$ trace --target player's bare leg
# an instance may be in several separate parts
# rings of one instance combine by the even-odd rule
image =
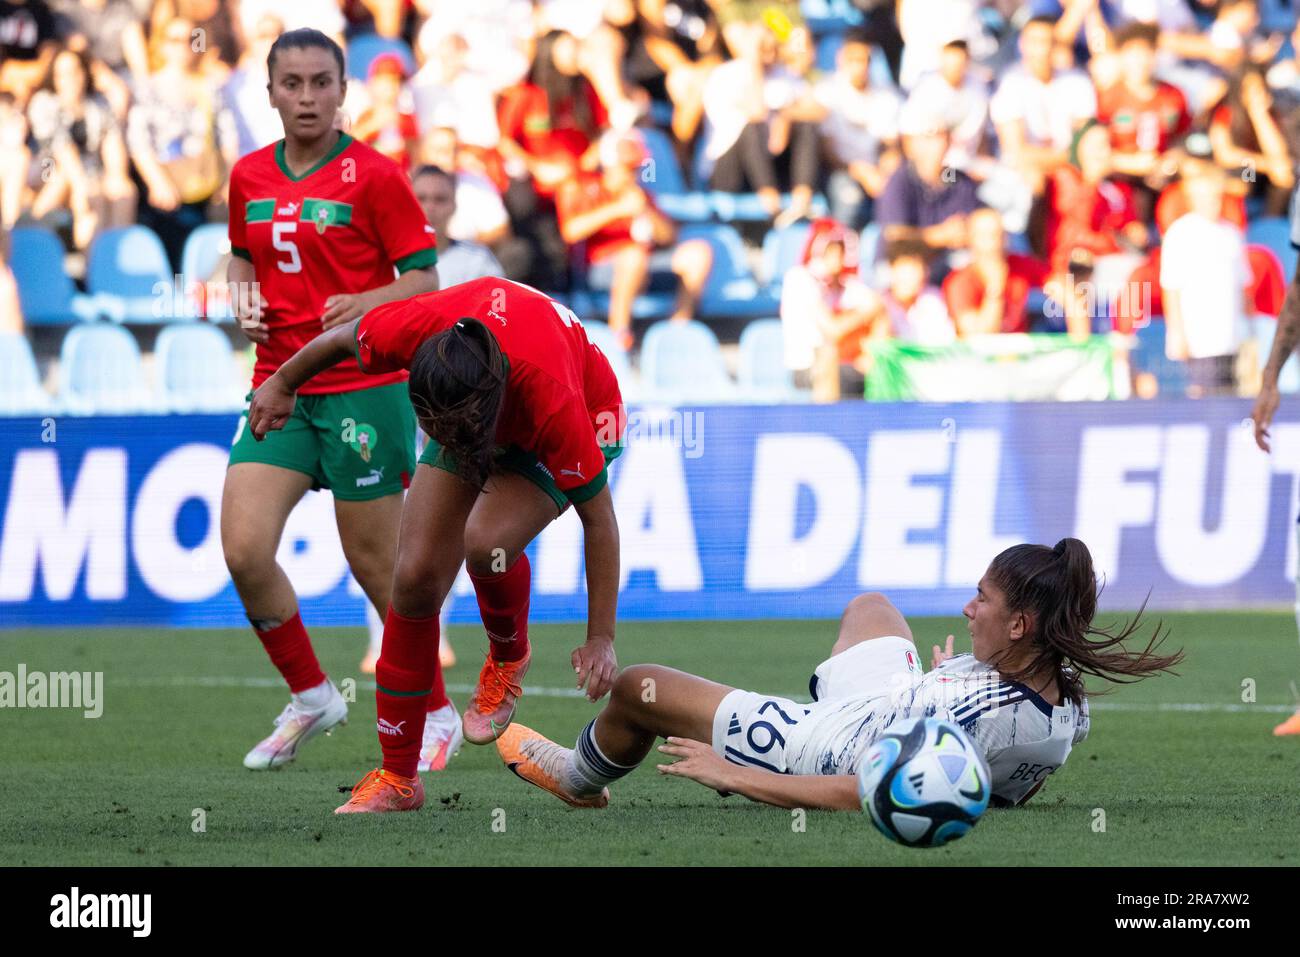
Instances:
[[[527,633],[527,621],[531,574],[524,548],[560,514],[556,503],[532,481],[516,473],[504,472],[492,476],[470,515],[465,530],[466,567],[474,585],[483,623],[489,639],[489,652],[463,719],[465,740],[483,745],[496,739],[511,722],[531,656]]]
[[[912,632],[901,612],[881,593],[863,593],[855,597],[846,608],[841,618],[838,636],[831,652],[832,656],[837,655],[862,642],[879,638],[895,636],[913,641]]]
[[[351,797],[336,813],[378,812],[415,809],[423,805],[424,793],[417,771],[429,696],[440,686],[440,669],[437,662],[438,610],[451,588],[464,557],[465,526],[479,491],[448,471],[419,464],[402,512],[390,610],[386,622],[382,654],[376,670],[378,730],[385,766],[368,773],[354,788]]]
[[[237,463],[228,468],[222,498],[221,531],[225,560],[248,617],[268,653],[290,687],[291,701],[275,721],[275,730],[245,755],[244,766],[261,770],[280,766],[294,759],[300,745],[346,721],[347,709],[341,695],[320,669],[298,613],[298,604],[291,584],[275,557],[285,524],[292,509],[311,486],[312,478],[302,473],[261,463]]]
[[[713,718],[720,704],[733,688],[660,665],[644,664],[622,670],[605,708],[580,734],[575,748],[566,748],[521,725],[515,723],[498,739],[498,749],[505,763],[515,774],[576,807],[604,807],[608,800],[607,785],[633,770],[650,752],[657,739],[672,736],[707,742],[712,739]]]

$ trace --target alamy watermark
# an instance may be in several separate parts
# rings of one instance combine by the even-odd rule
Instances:
[[[81,709],[86,718],[99,718],[103,712],[103,672],[29,672],[25,664],[19,663],[16,672],[0,671],[0,708],[31,709]]]

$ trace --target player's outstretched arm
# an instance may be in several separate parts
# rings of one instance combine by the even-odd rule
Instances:
[[[292,414],[298,389],[315,375],[328,369],[348,358],[356,356],[356,327],[359,319],[320,334],[288,360],[256,390],[249,408],[248,425],[258,442],[269,432],[280,429]]]
[[[720,757],[709,744],[684,738],[670,737],[657,750],[678,759],[675,763],[657,766],[661,773],[687,778],[718,791],[740,794],[754,801],[779,807],[838,810],[860,810],[856,777],[852,775],[789,775],[733,764]]]
[[[577,674],[577,688],[586,687],[589,700],[597,701],[611,689],[618,674],[617,662],[613,648],[617,600],[620,574],[619,555],[619,534],[610,491],[608,485],[587,501],[575,504],[575,509],[583,526],[588,600],[587,642],[572,653],[572,663]]]

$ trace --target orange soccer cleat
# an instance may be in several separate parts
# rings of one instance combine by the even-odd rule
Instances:
[[[511,724],[497,740],[497,748],[504,762],[511,771],[524,780],[552,794],[571,806],[581,808],[603,808],[608,804],[609,792],[605,787],[597,794],[580,794],[565,783],[563,771],[569,760],[569,750],[551,741],[532,729],[519,724]]]
[[[366,774],[353,788],[349,800],[334,811],[338,814],[386,812],[416,810],[423,805],[425,797],[423,785],[418,776],[407,778],[378,768]]]
[[[1274,736],[1300,735],[1300,710],[1297,710],[1294,714],[1273,729]]]
[[[464,739],[475,744],[488,744],[499,737],[511,723],[518,699],[523,693],[521,682],[530,665],[531,655],[531,650],[518,661],[498,662],[489,655],[480,673],[478,682],[463,717]]]

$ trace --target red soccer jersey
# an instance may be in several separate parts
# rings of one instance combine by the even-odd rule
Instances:
[[[1007,258],[1008,273],[1002,297],[1004,309],[1000,333],[1021,333],[1029,331],[1027,305],[1031,289],[1044,285],[1048,277],[1048,266],[1034,258],[1010,253]],[[986,292],[985,284],[979,271],[973,263],[950,273],[943,282],[942,290],[950,312],[955,319],[959,313],[982,308]]]
[[[1120,81],[1098,95],[1098,119],[1110,129],[1112,149],[1123,152],[1153,151],[1164,152],[1174,138],[1185,134],[1191,128],[1191,119],[1184,96],[1178,87],[1157,80],[1153,94],[1145,100],[1140,99]]]
[[[293,177],[283,161],[284,140],[243,157],[231,172],[229,235],[233,253],[252,262],[261,295],[266,299],[270,340],[257,346],[253,383],[254,389],[321,331],[326,299],[335,294],[359,293],[392,283],[397,273],[436,264],[435,238],[403,172],[392,162],[345,133],[331,152],[303,176]],[[364,375],[353,362],[344,362],[311,379],[301,394],[337,393],[405,380],[399,371],[381,379]]]
[[[423,341],[465,317],[478,319],[491,330],[508,362],[506,394],[496,434],[497,445],[514,445],[535,454],[570,501],[583,502],[603,489],[608,478],[601,446],[621,439],[626,420],[619,385],[605,356],[586,339],[585,329],[569,309],[530,287],[497,277],[486,277],[369,310],[357,327],[358,362],[369,374],[406,370]]]

